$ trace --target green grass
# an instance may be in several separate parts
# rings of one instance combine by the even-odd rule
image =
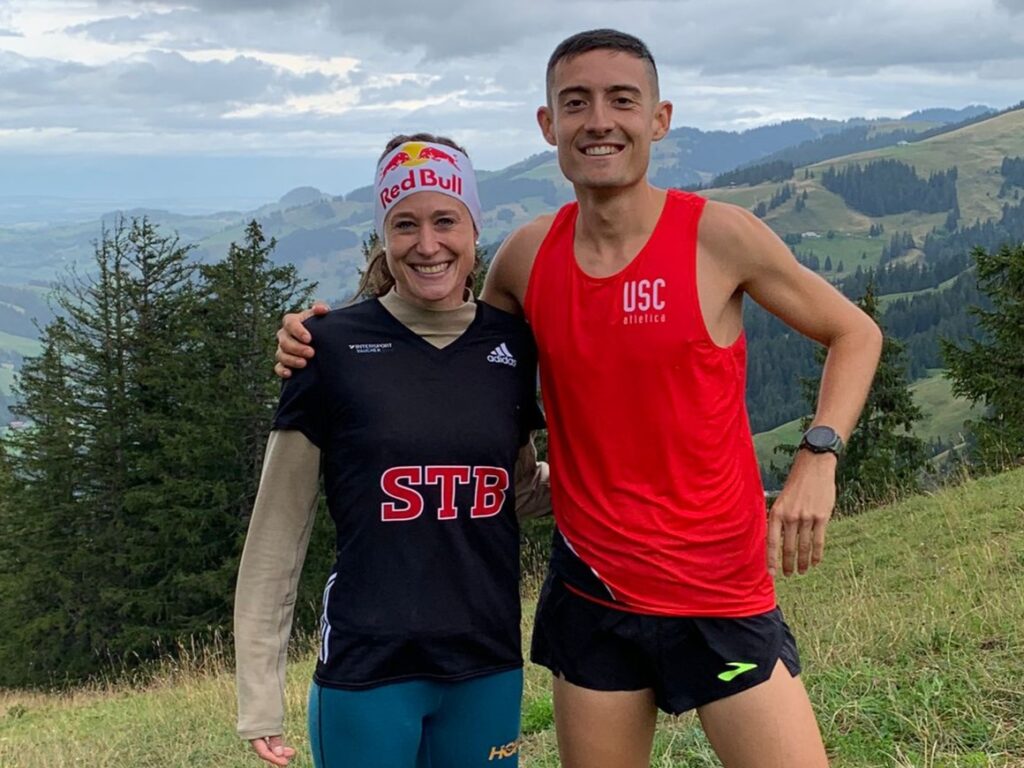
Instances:
[[[781,467],[787,465],[789,460],[786,455],[775,452],[775,448],[780,445],[796,445],[801,438],[800,419],[796,419],[778,426],[771,430],[754,435],[754,441],[759,463],[763,466],[767,466],[773,462]]]
[[[835,768],[1024,766],[1024,578],[1024,468],[831,523],[825,561],[808,575],[779,583],[780,601],[800,643],[806,682]],[[0,764],[6,768],[89,766],[252,768],[260,763],[233,734],[234,686],[224,654],[216,649],[187,654],[184,662],[166,665],[154,681],[138,686],[118,684],[58,695],[0,692]],[[523,768],[553,768],[557,764],[547,672],[528,664],[524,701]],[[693,716],[661,719],[652,766],[718,766]],[[299,659],[290,664],[287,691],[289,741],[300,750],[295,768],[309,768],[303,709],[314,655],[307,643],[300,643]],[[524,615],[531,616],[533,599],[527,598]]]
[[[982,411],[981,407],[973,406],[967,400],[954,397],[952,390],[952,382],[945,378],[941,371],[935,370],[926,378],[914,383],[911,387],[915,402],[921,407],[924,417],[915,429],[915,433],[924,440],[933,440],[937,438],[958,444],[962,442],[963,425],[966,420],[980,418]]]

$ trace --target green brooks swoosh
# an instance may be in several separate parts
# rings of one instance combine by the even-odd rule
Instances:
[[[725,682],[729,682],[740,675],[756,668],[757,664],[738,662],[731,662],[726,665],[734,668],[723,672],[716,677]]]

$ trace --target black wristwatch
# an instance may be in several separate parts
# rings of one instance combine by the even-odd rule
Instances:
[[[806,449],[814,453],[832,453],[838,457],[842,453],[844,446],[843,440],[833,428],[826,426],[814,426],[807,430],[803,435],[799,445],[799,449]]]

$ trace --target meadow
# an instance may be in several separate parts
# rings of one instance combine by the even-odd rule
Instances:
[[[835,768],[1012,768],[1024,763],[1024,468],[834,521],[830,528],[825,561],[808,575],[780,582],[779,599],[801,647],[804,675]],[[176,660],[167,659],[154,671],[111,676],[107,681],[63,693],[0,691],[0,765],[4,768],[47,768],[121,766],[136,768],[252,768],[262,764],[234,734],[234,691],[229,651],[219,642],[207,647],[184,647]],[[558,765],[546,671],[527,664],[521,766],[547,768]],[[652,766],[719,766],[692,715],[660,721]],[[287,739],[300,751],[294,768],[309,768],[304,719],[306,694],[316,652],[307,638],[297,640],[289,670]],[[524,582],[524,637],[528,638],[538,581],[535,573]]]

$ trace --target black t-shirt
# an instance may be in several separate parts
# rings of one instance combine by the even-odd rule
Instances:
[[[307,322],[315,341],[316,355],[284,384],[274,428],[300,430],[320,449],[328,507],[337,528],[336,561],[325,588],[317,682],[329,686],[357,688],[410,678],[459,679],[521,665],[518,538],[513,473],[518,452],[532,430],[544,426],[536,398],[536,348],[525,321],[478,301],[476,317],[460,338],[439,350],[394,318],[377,300],[368,300]]]

